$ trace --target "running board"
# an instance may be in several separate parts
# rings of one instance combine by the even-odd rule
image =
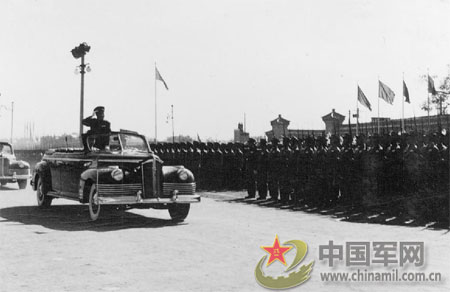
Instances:
[[[49,191],[46,195],[51,196],[57,198],[61,198],[71,200],[78,201],[79,203],[79,199],[78,197],[67,195],[73,193],[62,193],[53,191]],[[77,193],[76,195],[78,195]]]

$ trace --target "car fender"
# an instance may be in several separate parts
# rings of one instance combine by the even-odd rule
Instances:
[[[31,184],[33,188],[33,190],[37,190],[37,186],[36,182],[38,177],[42,178],[44,182],[44,186],[47,190],[51,190],[52,181],[51,180],[51,174],[49,164],[45,161],[40,161],[42,162],[37,163],[33,171],[32,180]]]
[[[90,168],[86,170],[82,173],[80,177],[79,188],[79,194],[78,192],[80,202],[85,203],[87,202],[88,195],[89,189],[86,189],[86,182],[90,181],[93,182],[98,183],[97,180],[100,179],[101,181],[101,176],[105,175],[105,173],[111,173],[113,169],[109,167],[103,167],[99,168],[95,167],[94,168]]]
[[[176,165],[178,166],[164,166],[162,167],[163,175],[164,179],[162,180],[167,183],[191,183],[195,182],[195,179],[193,173],[188,169],[181,165]],[[183,181],[180,179],[178,174],[181,170],[182,171],[186,172],[188,176],[186,180]]]
[[[80,179],[83,181],[92,180],[93,182],[97,182],[97,178],[103,176],[112,172],[115,168],[110,167],[108,166],[104,166],[106,167],[96,168],[90,168],[84,171],[81,175]]]

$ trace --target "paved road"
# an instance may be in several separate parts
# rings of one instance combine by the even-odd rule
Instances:
[[[0,291],[223,291],[269,291],[256,283],[254,275],[256,264],[266,254],[259,246],[271,246],[277,234],[281,243],[294,239],[306,241],[309,250],[304,262],[316,261],[309,280],[295,289],[307,289],[311,291],[370,291],[379,290],[414,291],[448,291],[450,276],[450,235],[444,230],[430,230],[419,227],[410,227],[342,222],[330,216],[260,206],[228,199],[242,197],[244,193],[205,193],[201,203],[191,206],[191,212],[184,223],[173,224],[166,210],[133,210],[124,212],[114,211],[103,212],[101,220],[94,222],[89,221],[87,206],[64,200],[54,200],[51,209],[43,210],[36,208],[35,196],[31,189],[19,190],[14,186],[0,189]],[[319,260],[319,245],[326,245],[331,240],[344,246],[346,241],[425,241],[426,264],[420,271],[442,273],[443,282],[433,283],[326,283],[321,280],[320,272],[338,271],[343,272],[349,271],[342,262],[337,268],[329,269],[328,262]],[[286,268],[276,262],[265,269],[265,274],[277,276]],[[292,262],[295,252],[287,252],[285,261]],[[391,271],[392,267],[383,268],[378,265],[377,269]]]

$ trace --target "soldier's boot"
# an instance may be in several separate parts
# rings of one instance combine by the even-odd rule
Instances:
[[[284,189],[280,191],[280,197],[282,206],[283,205],[288,205],[289,203],[289,194],[286,189],[285,191]]]
[[[269,188],[270,198],[271,196],[270,200],[276,203],[278,202],[278,197],[279,195],[278,188],[274,186],[270,189]]]
[[[263,200],[265,200],[267,196],[267,183],[260,179],[257,183],[258,195],[259,195],[258,199]]]
[[[249,190],[247,191],[248,195],[244,198],[247,199],[255,198],[256,194],[256,191],[252,190]]]
[[[248,195],[244,198],[248,199],[251,198],[255,198],[256,194],[256,181],[252,179],[248,179],[246,183],[247,189],[247,191]]]

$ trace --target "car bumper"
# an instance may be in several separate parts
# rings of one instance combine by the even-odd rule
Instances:
[[[200,203],[200,195],[178,195],[174,194],[171,198],[156,198],[144,199],[139,196],[131,196],[109,197],[99,197],[97,202],[101,205],[123,205],[146,204],[164,204],[179,203],[183,204],[192,203]]]
[[[0,180],[5,180],[13,182],[16,182],[18,180],[24,180],[29,179],[32,177],[29,175],[14,175],[12,176],[0,176]]]

